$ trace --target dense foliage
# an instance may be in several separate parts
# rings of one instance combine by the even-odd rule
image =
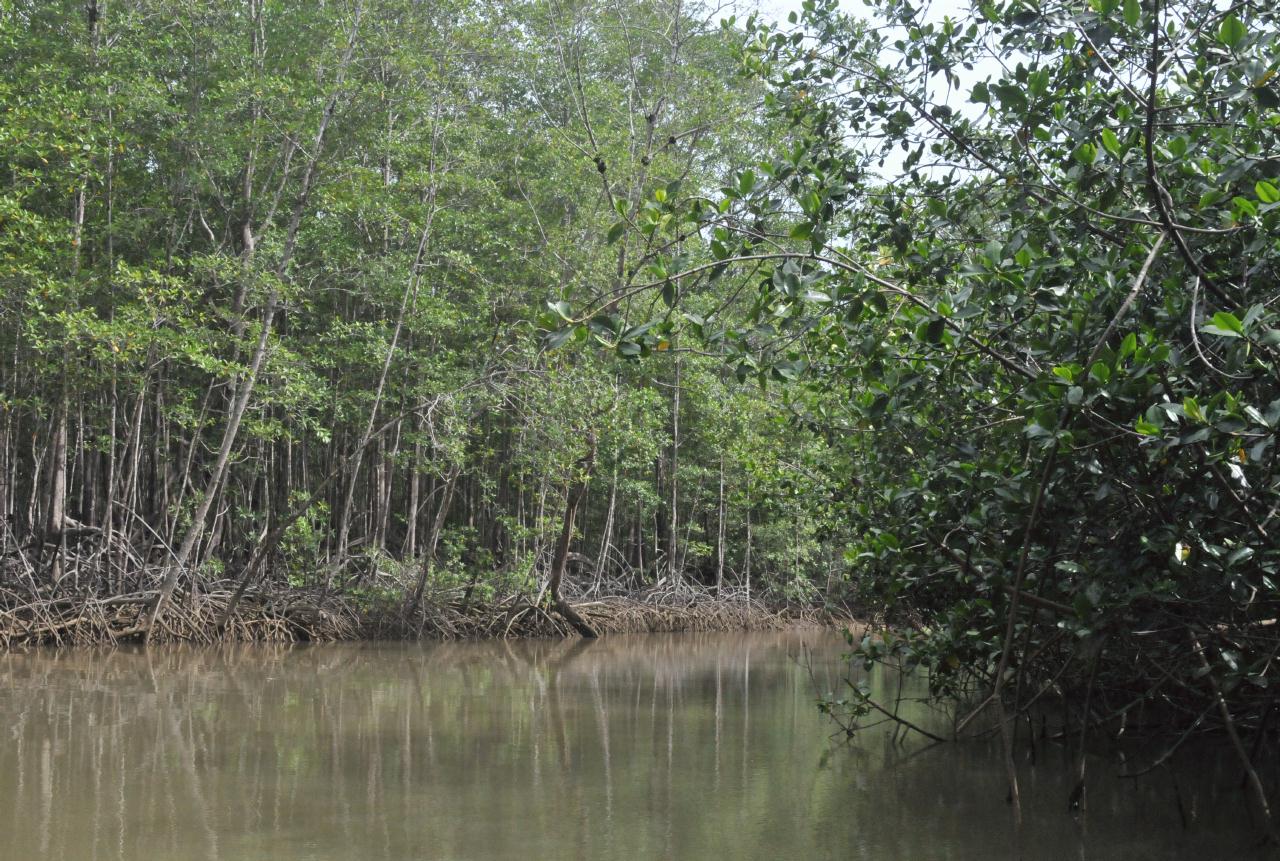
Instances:
[[[1279,14],[1267,5],[1129,0],[979,2],[962,18],[937,16],[907,0],[874,2],[870,25],[824,0],[808,0],[787,26],[750,24],[741,55],[746,72],[767,81],[769,113],[788,124],[788,139],[771,157],[740,169],[715,193],[653,200],[663,220],[631,224],[643,234],[700,232],[707,240],[701,261],[651,255],[647,275],[683,313],[683,324],[735,366],[739,377],[783,380],[799,424],[823,436],[832,452],[826,476],[855,537],[845,551],[859,591],[914,624],[898,638],[863,642],[867,659],[896,655],[928,668],[935,693],[994,707],[1008,718],[1038,701],[1065,698],[1075,727],[1222,728],[1239,752],[1259,804],[1265,789],[1250,765],[1272,717],[1280,639],[1280,491],[1276,439],[1280,421],[1280,242]],[[725,295],[723,280],[741,283],[743,306],[705,314],[693,297]],[[640,350],[670,319],[639,335],[624,334],[619,351]]]
[[[844,576],[840,553],[823,544],[792,461],[819,444],[787,435],[769,396],[726,376],[717,358],[674,352],[643,367],[589,343],[547,353],[537,337],[552,302],[627,276],[628,244],[607,242],[618,213],[640,208],[654,186],[708,184],[731,164],[760,157],[771,132],[755,111],[760,85],[736,76],[735,36],[698,8],[675,2],[579,5],[348,0],[335,3],[3,0],[0,4],[0,478],[0,557],[17,632],[47,630],[24,613],[30,598],[181,595],[222,582],[349,595],[395,608],[435,599],[485,604],[496,596],[536,596],[545,579],[572,485],[590,480],[573,533],[569,588],[634,590],[694,583],[806,600]],[[592,473],[582,476],[590,437],[597,441]]]

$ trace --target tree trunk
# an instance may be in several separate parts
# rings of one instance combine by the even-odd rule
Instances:
[[[604,570],[612,544],[612,534],[614,530],[618,483],[618,470],[616,463],[611,477],[609,499],[605,520],[600,548],[596,561],[594,581],[595,588],[599,590]]]
[[[416,542],[419,504],[421,480],[420,476],[422,459],[422,444],[415,441],[413,463],[408,479],[409,489],[406,522],[406,533],[401,552],[402,557],[406,562],[414,560],[416,554]]]
[[[273,288],[268,297],[256,346],[248,369],[234,398],[213,470],[178,550],[167,564],[164,581],[153,602],[145,621],[135,632],[147,639],[174,592],[180,575],[186,568],[196,544],[204,531],[207,515],[222,486],[239,428],[267,351],[273,320],[279,306],[280,296],[278,288]],[[284,277],[296,245],[297,236],[322,152],[327,128],[332,118],[346,73],[354,54],[363,5],[357,3],[345,53],[336,71],[334,87],[326,102],[312,143],[310,159],[304,172],[298,198],[292,211],[276,273],[279,278]]]
[[[722,452],[720,457],[719,468],[717,547],[716,592],[718,596],[723,588],[726,545],[726,522],[724,457]]]
[[[454,465],[449,471],[442,489],[442,497],[428,535],[422,563],[412,599],[407,609],[408,614],[414,613],[419,606],[425,590],[425,585],[433,567],[440,537],[447,517],[461,469],[459,465]]]
[[[682,580],[682,573],[679,568],[677,557],[679,523],[678,516],[678,472],[679,458],[681,365],[678,355],[675,360],[674,382],[672,400],[672,433],[670,487],[670,505],[666,552],[668,566],[673,582],[678,585]]]
[[[49,448],[50,469],[43,539],[46,544],[56,542],[49,570],[49,582],[55,585],[61,578],[63,573],[65,514],[65,504],[67,485],[67,438],[68,402],[64,393],[56,416]]]
[[[566,495],[566,506],[560,534],[555,550],[547,589],[551,601],[557,612],[584,638],[596,638],[598,634],[561,595],[561,585],[566,568],[576,512],[586,493],[594,461],[596,442],[594,433],[589,433],[588,438],[589,451],[579,464],[580,476],[578,483],[570,488]]]

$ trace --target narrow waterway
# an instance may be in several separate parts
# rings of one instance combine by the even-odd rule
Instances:
[[[987,745],[893,745],[887,726],[870,731],[851,746],[831,742],[832,728],[815,709],[816,692],[839,683],[843,643],[827,632],[617,637],[594,642],[509,642],[47,652],[0,655],[0,858],[93,861],[360,859],[733,859],[999,859],[1016,855],[1000,760]],[[1229,759],[1205,756],[1181,775],[1119,781],[1107,760],[1091,762],[1087,816],[1072,816],[1066,803],[1074,778],[1065,752],[1046,745],[1024,767],[1028,825],[1020,839],[1023,857],[1038,859],[1249,858],[1251,832]]]

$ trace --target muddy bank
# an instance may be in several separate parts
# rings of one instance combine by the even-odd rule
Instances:
[[[188,643],[338,641],[369,639],[451,639],[561,637],[576,636],[572,626],[543,597],[514,595],[490,602],[464,600],[447,592],[428,597],[411,612],[400,599],[326,593],[320,590],[249,591],[232,607],[234,584],[228,582],[177,592],[145,637],[148,641]],[[772,605],[738,594],[714,594],[701,588],[581,597],[570,602],[599,634],[699,631],[769,630],[800,626],[829,626],[851,622],[848,616],[813,607]],[[8,588],[0,596],[0,649],[42,645],[94,645],[137,641],[156,592],[148,591],[105,597],[42,593]]]

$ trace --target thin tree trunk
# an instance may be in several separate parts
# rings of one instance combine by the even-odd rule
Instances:
[[[219,492],[227,470],[240,425],[266,354],[273,320],[280,300],[278,288],[273,288],[269,294],[258,339],[250,364],[234,400],[211,476],[177,552],[167,565],[164,581],[153,602],[146,620],[137,631],[147,638],[174,592],[179,578],[189,561],[192,551],[204,530],[208,512]],[[335,74],[335,83],[324,108],[311,148],[311,156],[303,176],[299,196],[291,216],[276,273],[279,278],[284,276],[296,245],[296,239],[323,147],[326,131],[333,115],[345,75],[354,54],[363,5],[357,3],[346,50]]]
[[[67,484],[67,436],[68,400],[64,389],[54,421],[49,450],[50,471],[48,496],[45,511],[45,521],[42,541],[47,544],[57,542],[49,568],[49,582],[54,585],[62,578],[64,557],[65,503]]]
[[[580,476],[578,483],[566,491],[566,506],[559,537],[553,558],[547,590],[551,601],[556,610],[582,637],[595,639],[598,634],[561,595],[561,586],[567,563],[576,512],[586,493],[594,464],[596,441],[594,433],[588,433],[588,453],[579,464]]]
[[[681,363],[678,355],[675,359],[674,382],[672,400],[672,436],[670,486],[670,518],[667,539],[667,560],[673,583],[679,586],[682,581],[682,576],[677,559],[678,533],[678,476],[680,433],[680,409]]]
[[[402,558],[406,561],[412,561],[416,555],[416,544],[418,513],[421,481],[422,447],[420,441],[415,441],[413,463],[410,474],[408,478],[409,488],[406,522],[406,533],[401,552]]]
[[[101,520],[104,532],[104,553],[103,558],[108,589],[113,593],[119,590],[120,585],[113,577],[111,565],[114,541],[116,472],[117,468],[118,428],[118,417],[119,409],[117,375],[113,362],[113,368],[110,387],[110,410],[107,467],[104,485],[104,508]],[[3,494],[0,494],[0,506],[3,502]]]
[[[619,473],[616,461],[611,477],[609,498],[600,549],[596,561],[594,583],[594,588],[599,590],[604,570],[612,544],[611,539],[614,528]]]
[[[453,465],[447,475],[442,491],[442,497],[428,535],[423,560],[413,595],[406,612],[411,615],[419,606],[434,563],[440,537],[447,517],[461,469],[460,465]]]
[[[224,628],[260,567],[270,557],[290,526],[303,516],[318,501],[324,496],[329,486],[346,468],[346,462],[333,466],[309,495],[276,521],[257,543],[239,576],[239,582],[218,624],[220,630]],[[389,423],[378,430],[375,436],[381,436],[393,423]],[[355,458],[361,457],[364,449],[359,449],[348,457]]]
[[[725,480],[724,457],[722,452],[719,461],[718,519],[717,542],[716,595],[720,594],[723,586],[725,562],[726,542],[726,529]]]
[[[380,551],[387,550],[391,508],[393,503],[395,470],[396,461],[398,457],[401,440],[402,421],[396,420],[390,446],[383,454],[378,503],[378,520],[375,526],[375,544]]]
[[[416,309],[418,292],[421,282],[423,261],[429,248],[435,212],[435,203],[438,185],[435,179],[437,149],[439,141],[441,104],[437,102],[434,111],[430,154],[428,160],[428,175],[431,181],[427,194],[426,218],[420,236],[409,280],[403,292],[391,340],[384,360],[369,417],[358,447],[363,447],[367,442],[379,411],[394,354],[403,328],[406,311]],[[361,461],[356,459],[350,479],[347,483],[339,525],[339,533],[335,563],[339,568],[344,564],[349,540],[350,511]],[[390,185],[389,155],[383,154],[383,187]],[[384,253],[388,237],[384,231]]]

